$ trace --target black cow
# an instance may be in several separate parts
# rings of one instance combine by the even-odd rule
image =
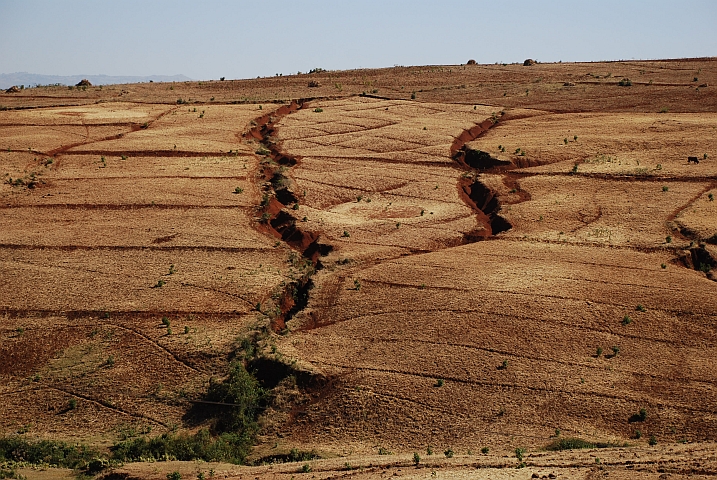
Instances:
[[[688,164],[691,163],[699,164],[699,160],[698,158],[693,156],[689,156],[688,159]]]

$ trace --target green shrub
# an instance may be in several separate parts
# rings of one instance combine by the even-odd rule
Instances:
[[[217,427],[220,431],[231,432],[237,432],[251,440],[258,430],[258,425],[256,421],[261,406],[265,399],[266,392],[259,384],[258,380],[247,371],[242,362],[234,361],[231,365],[227,379],[220,383],[211,382],[207,392],[207,400],[233,405],[228,415],[221,419]]]
[[[17,473],[15,470],[11,469],[0,468],[0,479],[23,479],[27,478],[23,476],[22,475]]]
[[[168,473],[166,476],[167,480],[181,480],[181,474],[177,471],[173,471],[175,472]]]
[[[416,466],[418,466],[420,462],[420,455],[416,452],[414,452],[413,457],[413,461]]]
[[[623,87],[632,86],[632,83],[630,79],[628,78],[622,78],[618,83],[619,86],[625,86]]]
[[[26,462],[32,464],[45,464],[56,467],[77,469],[75,468],[83,468],[93,459],[99,456],[98,452],[91,448],[80,444],[71,445],[64,442],[47,440],[35,441],[29,441],[17,436],[0,438],[0,462]]]
[[[450,448],[449,448],[444,451],[445,458],[452,458],[454,455],[454,451]]]
[[[648,443],[652,446],[656,445],[658,443],[656,438],[653,434],[649,439]]]
[[[631,322],[632,324],[632,319],[628,316],[626,314],[623,318],[622,323],[624,325],[629,325]]]
[[[514,450],[515,455],[518,460],[522,462],[523,458],[523,456],[526,452],[526,450],[525,448],[521,448],[519,447]]]
[[[201,430],[194,435],[168,433],[152,438],[140,437],[118,443],[111,447],[112,456],[115,460],[126,462],[154,460],[159,461],[173,460],[186,461],[202,460],[207,461],[218,461],[239,464],[244,463],[252,445],[252,439],[238,433],[224,433],[216,437],[212,437],[208,430]]]
[[[486,454],[488,454],[490,450],[490,448],[486,446],[487,447],[482,447],[481,449],[481,453]]]
[[[617,445],[607,442],[592,442],[578,438],[560,438],[562,439],[557,439],[544,448],[549,451],[557,451],[577,449],[598,448],[607,448]]]

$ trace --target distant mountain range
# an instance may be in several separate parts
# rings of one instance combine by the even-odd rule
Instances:
[[[18,86],[23,85],[27,87],[39,85],[50,85],[54,84],[71,85],[75,85],[83,79],[87,79],[94,85],[100,85],[132,83],[147,82],[151,80],[155,82],[178,82],[192,80],[184,75],[175,75],[169,76],[163,75],[141,76],[119,76],[97,75],[73,75],[67,76],[35,74],[24,72],[16,72],[18,73],[0,74],[0,88],[5,89],[15,85]]]

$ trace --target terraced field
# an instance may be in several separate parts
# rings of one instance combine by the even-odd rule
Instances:
[[[225,376],[231,360],[241,357],[271,394],[258,421],[261,428],[250,460],[278,458],[295,448],[338,460],[315,461],[315,475],[328,477],[361,465],[359,475],[407,474],[411,452],[455,451],[458,460],[435,461],[408,476],[467,476],[478,465],[487,477],[523,478],[557,472],[563,478],[655,476],[662,473],[714,475],[715,402],[717,223],[717,117],[711,89],[717,78],[714,59],[680,61],[394,68],[239,81],[132,85],[85,89],[39,88],[0,96],[0,260],[0,432],[4,435],[71,440],[106,446],[119,439],[178,430],[192,432],[211,424],[195,414],[212,382]],[[615,447],[570,456],[542,452],[557,434]],[[164,478],[173,468],[191,474],[189,464],[128,465],[116,471],[134,478]],[[297,468],[243,470],[217,465],[230,478],[296,474]],[[630,472],[624,457],[638,454],[651,459]],[[515,448],[525,449],[527,469],[516,470]],[[608,460],[603,472],[594,468],[596,455]]]

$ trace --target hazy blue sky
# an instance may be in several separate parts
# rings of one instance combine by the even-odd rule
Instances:
[[[473,57],[478,63],[512,62],[533,58],[543,61],[582,61],[717,56],[717,0],[532,0],[440,0],[294,0],[253,1],[119,0],[0,0],[0,73],[26,72],[45,74],[169,75],[182,73],[194,79],[239,78],[295,73],[317,67],[328,69],[462,63]]]

